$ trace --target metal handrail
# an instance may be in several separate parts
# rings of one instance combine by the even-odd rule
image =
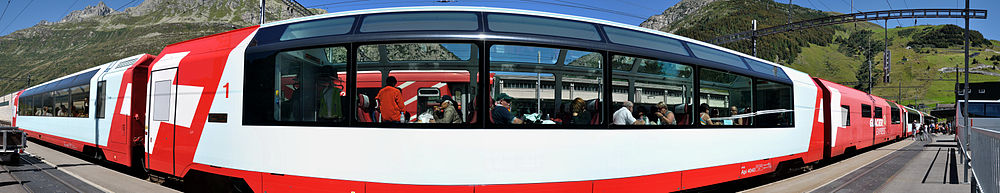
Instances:
[[[1000,192],[1000,168],[996,167],[1000,162],[1000,135],[1000,131],[976,127],[972,127],[968,129],[961,129],[965,127],[959,126],[959,136],[957,136],[961,152],[963,154],[962,158],[967,160],[963,165],[972,172],[971,181],[967,178],[972,184],[973,192]],[[975,154],[970,155],[970,151]]]

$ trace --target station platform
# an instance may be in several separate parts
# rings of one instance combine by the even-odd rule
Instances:
[[[815,192],[819,193],[836,192],[922,192],[935,193],[968,192],[972,190],[970,184],[965,183],[960,150],[954,139],[954,135],[931,134],[931,140],[920,141],[909,138],[893,143],[865,151],[857,155],[824,165],[817,169],[782,180],[746,190],[741,192]]]
[[[181,191],[147,181],[140,176],[135,176],[127,174],[126,168],[113,169],[104,163],[97,163],[77,157],[72,153],[62,152],[40,144],[29,141],[28,146],[21,158],[21,164],[5,164],[1,166],[3,170],[0,175],[0,192],[127,192],[172,193]]]

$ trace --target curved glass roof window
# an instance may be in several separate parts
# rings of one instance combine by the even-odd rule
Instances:
[[[696,57],[708,60],[717,62],[742,69],[747,69],[748,67],[739,56],[719,50],[696,44],[688,44],[692,52]]]
[[[355,18],[353,17],[342,17],[340,18],[334,18],[312,21],[291,24],[286,27],[280,38],[280,41],[284,41],[298,39],[331,35],[340,35],[349,33],[353,25]]]
[[[601,41],[601,38],[595,26],[587,23],[563,20],[539,17],[515,15],[503,14],[489,14],[487,17],[490,31],[503,32],[534,34],[552,36],[573,38],[597,41]]]
[[[479,21],[478,17],[475,13],[459,12],[424,12],[420,13],[391,13],[366,16],[362,21],[360,32],[379,32],[402,31],[435,31],[439,30],[460,31],[475,31],[479,29]]]
[[[747,58],[745,58],[747,62],[751,68],[751,70],[762,73],[775,76],[775,77],[782,78],[787,78],[787,77],[781,68],[762,62],[755,60]]]
[[[609,39],[612,43],[658,50],[687,56],[688,54],[680,41],[674,39],[636,31],[628,30],[612,27],[603,27]]]

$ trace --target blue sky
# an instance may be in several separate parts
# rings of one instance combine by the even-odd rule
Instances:
[[[637,25],[652,15],[659,14],[667,8],[679,2],[679,0],[455,0],[458,2],[441,3],[435,0],[296,0],[305,6],[325,9],[330,12],[387,7],[443,5],[462,6],[484,6],[536,10],[603,19],[628,24]],[[8,0],[0,3],[5,8],[0,19],[0,35],[5,35],[13,31],[33,26],[42,20],[58,21],[70,11],[82,9],[89,5],[96,5],[99,0]],[[863,0],[855,0],[855,9],[862,11],[871,11],[891,9],[922,8],[964,8],[964,1],[930,0]],[[986,38],[1000,40],[1000,25],[988,25],[988,23],[1000,23],[1000,17],[995,15],[1000,13],[1000,0],[973,0],[971,8],[989,10],[991,16],[985,20],[971,20],[971,28],[983,32]],[[795,0],[791,2],[800,6],[827,11],[850,12],[850,0]],[[143,0],[103,0],[112,9],[137,6]],[[960,19],[918,19],[916,25],[931,24],[956,24],[961,26],[964,22]],[[912,18],[888,22],[890,27],[915,25]],[[784,3],[788,1],[778,1]]]

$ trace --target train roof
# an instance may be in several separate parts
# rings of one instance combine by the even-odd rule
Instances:
[[[20,96],[28,96],[40,93],[43,93],[78,85],[89,83],[92,78],[99,72],[116,67],[118,63],[125,61],[132,61],[133,63],[142,56],[147,54],[140,54],[138,55],[132,56],[103,64],[81,71],[68,75],[45,82],[29,88],[24,91]]]
[[[569,20],[597,24],[630,30],[644,32],[650,34],[669,38],[687,43],[701,46],[735,55],[745,59],[749,69],[744,70],[761,72],[753,68],[756,65],[765,64],[774,67],[783,75],[789,70],[801,73],[802,72],[765,60],[719,46],[677,35],[627,24],[592,18],[562,14],[518,9],[465,6],[416,6],[414,7],[403,7],[383,8],[360,10],[337,12],[290,19],[268,23],[261,25],[261,29],[289,24],[331,18],[349,16],[388,13],[423,12],[472,12],[516,14],[521,15],[545,17],[557,19]],[[782,77],[781,80],[789,81],[788,77]],[[699,58],[714,61],[713,59]]]

